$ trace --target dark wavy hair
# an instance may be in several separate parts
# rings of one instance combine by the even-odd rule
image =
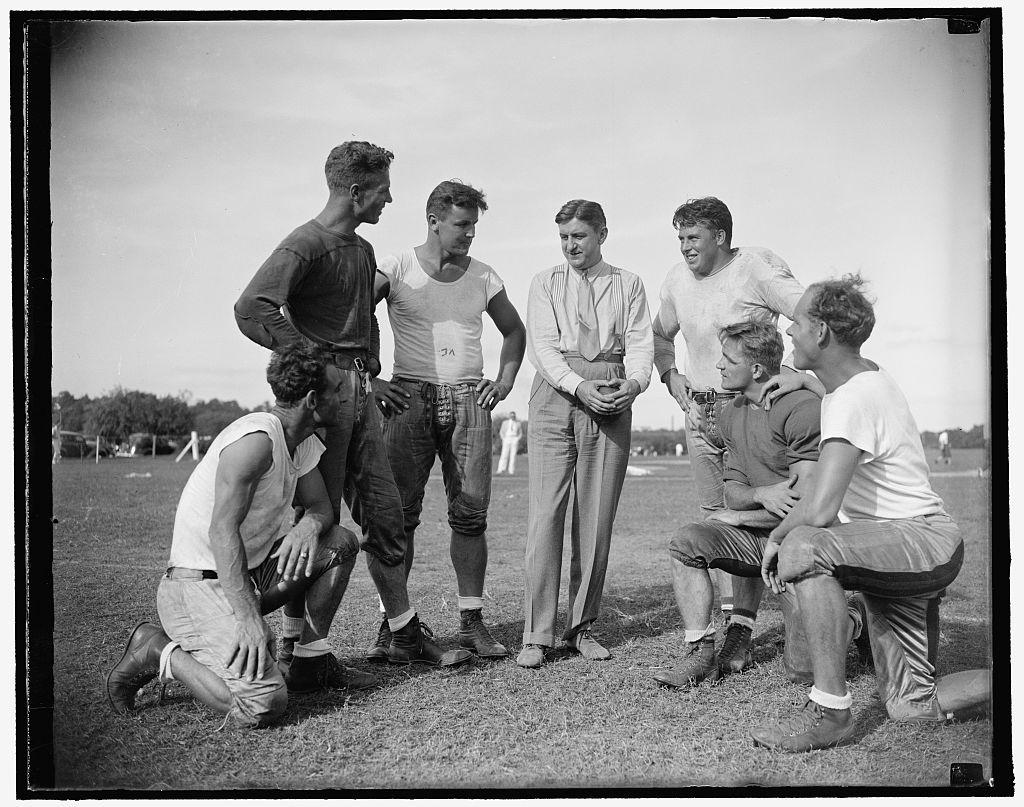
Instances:
[[[394,154],[386,149],[365,141],[348,141],[332,149],[325,163],[325,172],[328,188],[332,191],[342,191],[354,184],[365,186],[372,186],[380,176],[388,170]]]
[[[749,320],[727,325],[719,330],[718,335],[721,342],[731,338],[739,343],[743,355],[748,362],[761,364],[772,375],[779,374],[784,350],[783,340],[775,324],[767,320]]]
[[[444,220],[452,207],[474,208],[485,212],[488,208],[483,191],[477,189],[456,179],[449,179],[437,185],[428,197],[426,204],[426,215],[434,214],[439,220]]]
[[[861,290],[865,283],[859,273],[845,275],[839,280],[829,280],[811,284],[807,290],[814,293],[807,311],[809,316],[825,323],[839,343],[858,349],[871,335],[875,322],[875,317],[872,304]]]
[[[575,218],[588,224],[596,231],[606,226],[606,220],[604,212],[600,204],[595,202],[579,199],[569,201],[564,204],[554,218],[555,224],[563,224]]]
[[[727,244],[731,244],[733,229],[733,223],[731,213],[725,203],[715,197],[702,197],[704,198],[689,199],[675,210],[672,221],[673,227],[683,226],[685,227],[704,226],[713,231],[724,230]]]
[[[326,367],[332,362],[329,354],[315,344],[305,342],[275,349],[267,366],[266,378],[278,402],[289,405],[295,404],[304,398],[309,391],[314,391],[321,395],[327,388]]]

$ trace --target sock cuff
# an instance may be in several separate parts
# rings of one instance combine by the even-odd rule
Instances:
[[[755,623],[755,616],[749,614],[745,612],[734,610],[730,618],[730,625],[735,624],[741,625],[746,627],[752,631]]]
[[[174,649],[180,647],[179,643],[171,640],[163,649],[160,656],[158,677],[160,681],[171,681],[176,680],[173,675],[170,663],[170,656]]]
[[[296,644],[293,651],[295,658],[310,658],[325,655],[331,650],[326,639],[320,639],[304,644]]]
[[[685,641],[689,643],[693,643],[701,640],[709,636],[715,636],[715,629],[712,621],[704,630],[699,629],[693,630],[687,629],[684,631],[685,635]]]
[[[843,696],[839,696],[824,692],[812,686],[809,695],[809,699],[824,707],[837,710],[845,710],[852,708],[852,695],[848,692]]]
[[[390,617],[388,620],[389,627],[392,633],[399,631],[407,625],[416,614],[415,610],[413,608],[409,608],[406,612],[392,619]]]
[[[458,609],[461,611],[482,609],[484,604],[483,602],[483,598],[479,596],[465,597],[461,595],[457,596],[458,603]]]
[[[285,615],[282,618],[282,635],[287,638],[296,638],[300,636],[305,622],[304,617],[292,617]]]

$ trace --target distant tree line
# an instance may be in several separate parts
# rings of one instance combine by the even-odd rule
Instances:
[[[255,409],[246,409],[234,400],[224,401],[215,398],[207,401],[190,402],[191,395],[185,391],[176,396],[165,396],[117,387],[108,394],[92,399],[88,395],[77,398],[68,391],[61,391],[51,399],[54,425],[58,420],[58,404],[62,429],[90,435],[101,435],[108,441],[123,442],[135,433],[178,438],[195,430],[201,437],[212,438],[233,421],[251,411],[268,411],[271,403],[265,402]],[[676,443],[685,446],[684,431],[667,429],[639,429],[632,431],[631,444],[634,451],[674,456]],[[946,429],[952,449],[984,448],[986,442],[981,424],[966,431],[960,428]],[[508,413],[495,413],[492,419],[493,452],[501,453],[500,428]],[[924,431],[921,435],[925,448],[938,448],[938,432]],[[528,420],[521,419],[523,434],[517,453],[527,454]]]
[[[249,412],[270,409],[267,402],[256,410],[246,409],[233,400],[225,401],[214,399],[190,403],[189,393],[182,393],[177,396],[157,396],[151,393],[117,388],[105,395],[93,398],[87,395],[77,398],[68,391],[62,391],[51,399],[53,424],[59,421],[63,430],[80,432],[87,435],[101,435],[109,442],[127,442],[131,435],[139,433],[161,437],[180,437],[194,430],[202,437],[213,437],[237,418]]]

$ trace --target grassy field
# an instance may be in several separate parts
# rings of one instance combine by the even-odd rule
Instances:
[[[807,688],[787,683],[781,667],[781,616],[774,597],[766,595],[755,631],[753,670],[689,692],[660,688],[649,677],[654,669],[672,665],[682,656],[680,623],[673,601],[665,547],[674,525],[696,513],[687,463],[670,457],[638,460],[652,475],[626,478],[616,525],[602,615],[595,627],[614,657],[596,664],[562,650],[540,671],[519,669],[511,659],[442,671],[423,666],[372,668],[384,678],[379,689],[348,698],[339,693],[294,697],[284,722],[265,731],[217,731],[222,721],[175,683],[159,705],[152,685],[142,692],[143,708],[125,717],[111,713],[104,699],[103,676],[119,657],[130,629],[140,618],[156,619],[155,590],[168,555],[176,499],[193,465],[163,457],[62,463],[54,468],[54,730],[56,782],[59,788],[154,790],[174,789],[465,788],[768,786],[945,786],[953,762],[979,762],[990,776],[992,727],[988,719],[944,726],[909,726],[890,723],[875,692],[875,675],[850,656],[848,674],[860,727],[856,745],[794,756],[752,747],[747,729],[804,700]],[[953,466],[937,466],[934,486],[964,530],[967,552],[963,570],[943,603],[939,675],[990,664],[989,481],[967,473],[980,461],[980,452],[956,451]],[[528,458],[521,457],[516,477],[495,477],[489,533],[490,559],[485,616],[514,655],[521,645],[523,552],[525,543]],[[457,617],[440,478],[431,478],[410,589],[414,604],[443,645],[457,642]],[[361,559],[330,635],[338,656],[359,659],[378,626],[376,595]]]

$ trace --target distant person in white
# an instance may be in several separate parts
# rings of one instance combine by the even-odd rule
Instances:
[[[660,290],[660,309],[653,321],[654,363],[671,396],[687,414],[685,438],[702,517],[725,508],[724,491],[725,446],[717,427],[718,416],[737,394],[722,390],[716,365],[722,353],[718,335],[721,328],[744,320],[765,319],[777,325],[779,313],[790,319],[803,290],[784,260],[767,248],[731,246],[733,223],[730,209],[716,197],[691,199],[676,209],[672,220],[685,261],[671,267]],[[756,579],[734,578],[716,569],[713,576],[719,590],[721,610],[728,616],[734,607],[754,611],[760,595]],[[677,370],[674,339],[680,332],[685,343],[685,366],[682,374]]]
[[[415,531],[420,522],[424,490],[435,461],[439,456],[448,503],[447,513],[450,530],[450,555],[457,579],[461,647],[483,657],[504,657],[507,649],[492,637],[482,619],[484,583],[487,563],[487,514],[491,490],[492,435],[491,410],[510,393],[526,348],[525,326],[505,292],[502,280],[491,267],[469,256],[480,213],[488,208],[483,192],[454,179],[440,183],[429,195],[426,205],[426,242],[379,262],[374,300],[386,299],[395,341],[393,376],[380,399],[385,447],[402,500],[406,546],[405,567],[407,579],[413,564]],[[494,381],[485,378],[481,339],[485,312],[504,337]],[[383,619],[377,644],[367,657],[385,656],[390,639],[387,620]]]
[[[940,458],[947,465],[951,463],[951,449],[949,441],[949,436],[947,430],[940,433],[938,438],[940,451],[940,457],[935,460],[938,465]]]
[[[499,433],[502,443],[502,449],[497,470],[498,475],[507,470],[509,475],[515,474],[516,457],[522,434],[522,427],[515,412],[511,412],[508,418],[503,422]]]

